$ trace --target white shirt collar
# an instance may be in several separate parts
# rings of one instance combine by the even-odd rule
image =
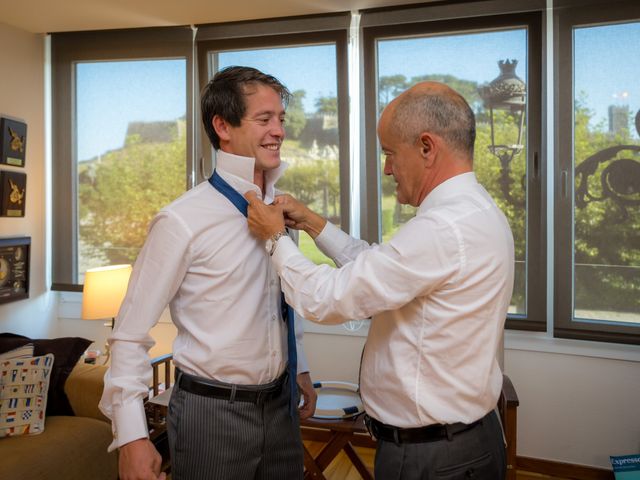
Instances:
[[[478,183],[474,172],[467,172],[450,178],[440,184],[429,193],[422,202],[419,207],[419,211],[424,212],[428,209],[437,206],[442,200],[447,198],[454,194],[458,194],[465,191],[468,186]]]
[[[287,162],[281,162],[279,167],[272,170],[265,171],[265,191],[264,198],[259,188],[253,183],[254,179],[254,171],[255,159],[251,157],[240,156],[220,150],[216,150],[216,169],[223,178],[228,183],[241,194],[244,194],[251,190],[256,192],[263,199],[266,204],[272,203],[275,196],[275,184],[280,178],[288,166]]]

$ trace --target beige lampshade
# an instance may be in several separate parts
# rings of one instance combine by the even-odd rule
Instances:
[[[82,313],[82,318],[86,320],[96,320],[116,317],[126,292],[130,275],[132,270],[131,265],[115,265],[86,270],[83,290]]]

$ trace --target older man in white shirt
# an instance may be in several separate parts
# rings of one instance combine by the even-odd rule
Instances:
[[[246,202],[241,195],[250,191],[269,204],[275,196],[274,184],[286,167],[280,160],[280,146],[284,138],[284,104],[290,92],[275,78],[248,67],[229,67],[216,74],[202,92],[202,114],[204,126],[217,153],[216,169],[210,181],[197,186],[160,211],[151,224],[147,238],[135,264],[127,292],[110,339],[112,362],[106,375],[101,410],[112,420],[114,436],[110,449],[119,448],[120,479],[162,479],[159,454],[149,440],[143,406],[151,377],[148,350],[154,344],[149,332],[168,303],[178,332],[173,345],[173,358],[178,373],[169,405],[168,430],[173,480],[278,479],[303,478],[303,453],[296,403],[291,404],[295,385],[295,364],[297,360],[297,380],[305,401],[299,412],[303,419],[313,414],[316,399],[301,346],[301,327],[294,336],[291,312],[285,313],[279,279],[261,242],[249,235],[246,220]]]
[[[412,87],[390,103],[381,116],[377,133],[386,158],[384,173],[395,177],[398,202],[418,207],[417,215],[403,226],[388,243],[372,246],[349,236],[289,196],[277,197],[277,206],[265,207],[249,192],[249,223],[252,233],[262,239],[274,239],[272,262],[280,276],[288,302],[308,319],[323,323],[340,323],[351,319],[372,318],[362,362],[360,385],[363,402],[378,443],[375,464],[376,478],[414,480],[430,478],[498,480],[504,478],[506,466],[503,438],[495,410],[503,379],[496,356],[513,287],[514,250],[512,235],[506,219],[472,172],[475,125],[474,114],[461,96],[441,83],[425,82]],[[323,252],[334,259],[339,269],[315,265],[308,261],[291,242],[278,234],[286,222],[290,226],[308,231]]]

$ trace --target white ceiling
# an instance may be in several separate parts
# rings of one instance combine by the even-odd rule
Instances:
[[[183,25],[226,22],[232,21],[337,12],[424,2],[424,0],[227,0],[0,0],[0,22],[24,30],[35,33],[161,26]]]

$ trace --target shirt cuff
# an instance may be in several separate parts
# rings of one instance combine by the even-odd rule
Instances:
[[[114,414],[112,423],[113,441],[108,448],[109,452],[135,440],[149,437],[146,418],[143,402],[140,400],[118,407],[114,407]]]
[[[305,354],[303,350],[297,347],[297,374],[306,373],[310,371],[308,366],[308,362]],[[302,317],[297,316],[297,321],[303,321]]]
[[[275,249],[271,258],[279,275],[282,271],[283,267],[287,262],[289,258],[294,257],[298,255],[306,258],[299,250],[292,239],[287,236],[283,236],[277,241]]]
[[[351,241],[351,237],[340,229],[340,228],[328,221],[325,226],[318,236],[314,240],[318,248],[325,254],[334,260],[347,248]]]

